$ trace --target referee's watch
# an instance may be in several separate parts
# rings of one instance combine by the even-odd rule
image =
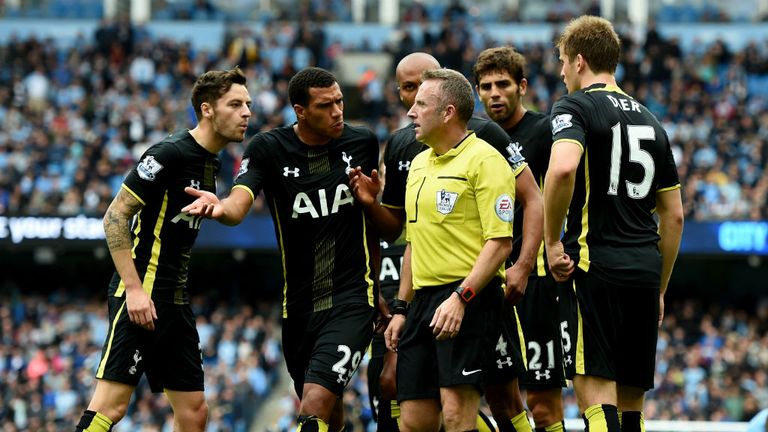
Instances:
[[[461,300],[465,303],[469,303],[476,295],[475,291],[471,287],[467,286],[462,286],[460,285],[454,290],[459,296]]]

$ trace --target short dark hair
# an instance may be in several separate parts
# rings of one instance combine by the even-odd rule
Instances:
[[[569,22],[555,45],[571,61],[580,53],[586,61],[593,73],[608,72],[614,74],[619,61],[621,53],[621,42],[610,21],[600,17],[584,15]]]
[[[206,103],[213,104],[226,93],[228,92],[233,84],[246,85],[246,77],[242,70],[237,65],[234,69],[228,70],[215,70],[206,72],[197,79],[192,89],[191,99],[198,122],[202,117],[201,103]]]
[[[497,47],[487,49],[481,52],[473,68],[475,83],[479,86],[481,77],[487,74],[495,72],[506,72],[518,85],[525,78],[525,74],[526,61],[524,56],[511,47]]]
[[[424,71],[421,76],[422,83],[428,80],[440,81],[440,91],[438,94],[440,99],[438,109],[443,110],[449,105],[454,105],[457,111],[458,118],[466,124],[473,114],[475,101],[472,87],[468,80],[460,72],[450,69],[432,69]]]
[[[302,70],[292,77],[288,85],[288,94],[290,103],[293,105],[307,106],[309,99],[309,88],[327,88],[333,86],[337,81],[334,75],[330,72],[324,69],[316,67],[309,67]]]

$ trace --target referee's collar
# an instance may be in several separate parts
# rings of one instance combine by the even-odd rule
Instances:
[[[476,136],[474,130],[469,130],[467,135],[453,147],[444,154],[438,154],[432,149],[432,158],[441,158],[454,157],[461,153],[464,149],[468,147],[466,143]]]

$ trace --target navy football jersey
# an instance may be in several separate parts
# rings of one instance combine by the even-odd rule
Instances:
[[[614,86],[597,84],[565,96],[556,103],[551,114],[551,125],[554,142],[563,140],[577,143],[583,147],[582,159],[576,174],[574,193],[568,213],[563,242],[566,251],[581,269],[610,282],[658,287],[661,269],[661,258],[657,245],[659,239],[657,223],[654,217],[657,192],[680,187],[677,171],[666,132],[653,115],[641,104]]]
[[[182,208],[194,201],[194,197],[184,192],[186,186],[215,193],[216,177],[219,167],[219,161],[216,155],[209,152],[194,140],[188,131],[180,131],[169,136],[159,143],[152,146],[143,154],[139,163],[133,168],[121,186],[142,203],[143,207],[135,217],[132,226],[133,247],[132,252],[135,265],[144,288],[155,301],[171,301],[177,303],[188,303],[188,295],[186,287],[191,249],[197,237],[203,219],[180,212]],[[119,297],[124,295],[125,287],[119,275],[116,271],[110,285],[109,294]]]
[[[551,130],[548,115],[527,110],[521,120],[511,128],[506,130],[509,137],[510,145],[520,152],[526,161],[539,188],[543,189],[544,178],[548,167],[551,150],[552,140]],[[521,203],[516,202],[513,226],[513,249],[509,259],[514,262],[518,259],[522,246],[522,233],[524,217],[524,210]],[[549,271],[542,240],[537,254],[535,275],[542,276],[548,275]]]
[[[366,232],[366,218],[361,205],[355,200],[349,187],[348,170],[359,165],[367,173],[378,166],[379,142],[369,129],[345,125],[342,135],[326,144],[310,146],[300,141],[291,125],[260,133],[251,139],[244,154],[234,187],[246,189],[254,196],[263,189],[271,213],[282,258],[285,283],[283,293],[283,317],[323,310],[343,304],[362,303],[374,306],[376,292],[373,269]]]

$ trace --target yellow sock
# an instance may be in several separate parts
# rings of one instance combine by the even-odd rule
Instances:
[[[94,411],[86,410],[81,418],[79,423],[76,427],[76,431],[91,432],[108,432],[113,424],[113,423],[109,418],[102,414]]]
[[[481,411],[479,411],[477,416],[476,423],[476,427],[478,432],[495,432],[495,428],[488,417]]]
[[[399,419],[400,417],[400,408],[398,402],[393,400],[394,401],[390,401],[390,406],[391,418],[395,419]]]
[[[511,422],[516,432],[532,432],[532,428],[529,419],[528,419],[526,411],[522,411],[522,412],[513,418],[512,418]]]
[[[300,420],[297,428],[295,432],[329,432],[329,427],[327,423],[321,419],[314,416],[308,416]]]
[[[621,430],[618,419],[618,413],[615,405],[599,404],[588,407],[585,411],[583,415],[587,429],[591,432],[620,432]]]
[[[544,429],[545,432],[564,432],[565,430],[563,421],[562,421],[546,426]]]

